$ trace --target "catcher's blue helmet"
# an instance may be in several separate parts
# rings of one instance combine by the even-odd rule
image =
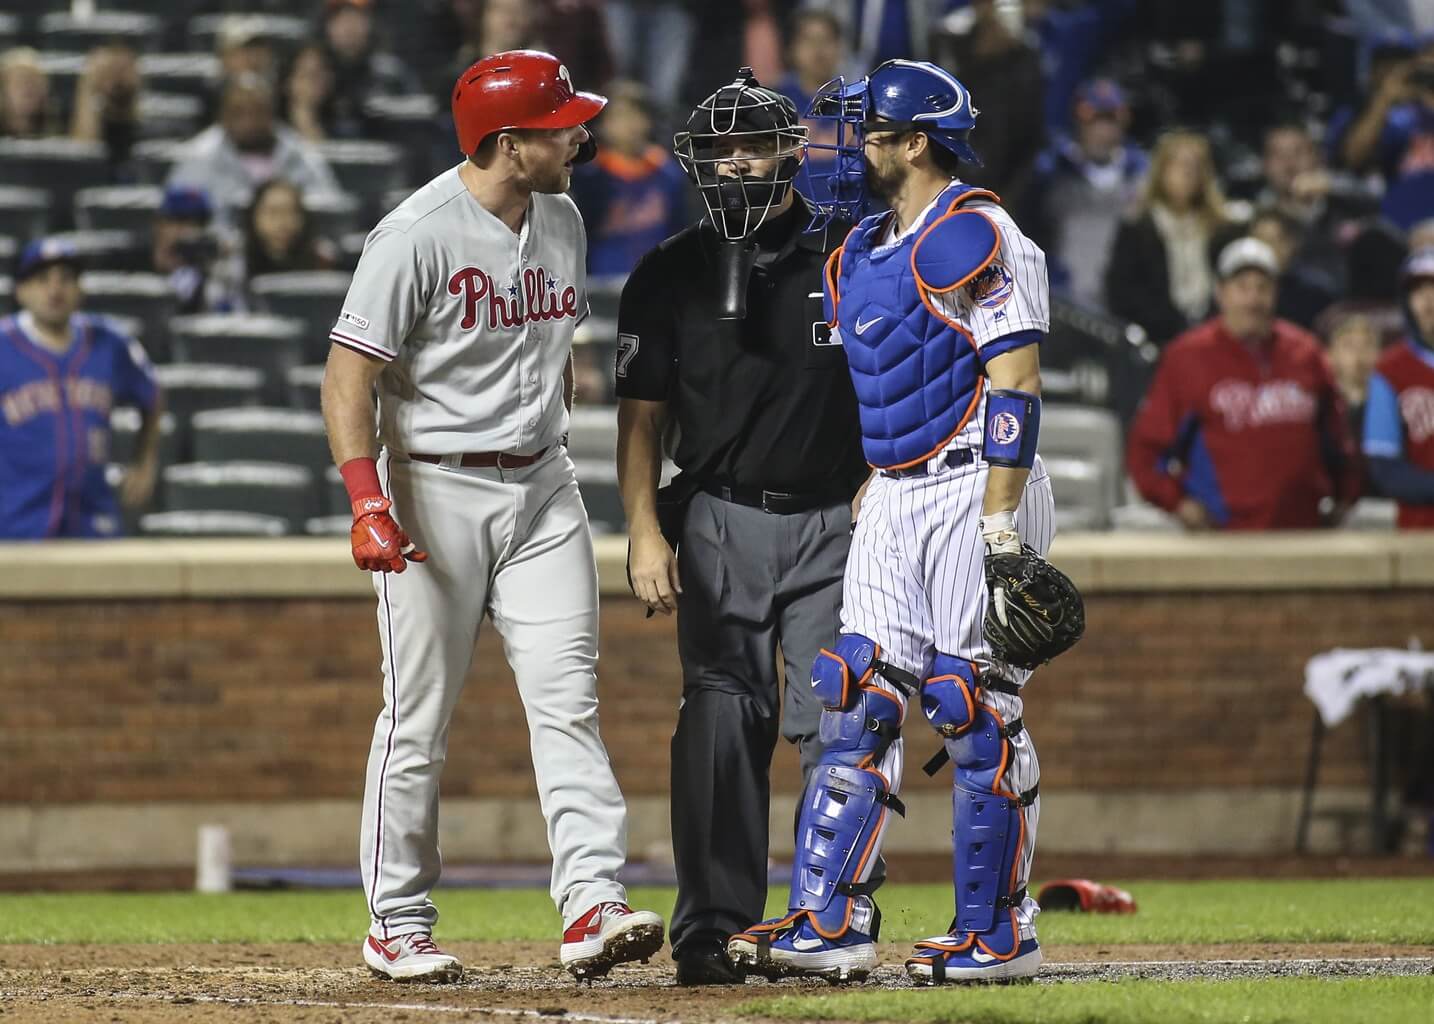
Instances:
[[[857,219],[864,214],[867,203],[863,149],[866,132],[876,130],[918,130],[965,162],[980,165],[980,159],[967,140],[978,113],[966,88],[950,73],[930,62],[896,59],[885,62],[861,79],[851,81],[838,77],[820,88],[814,96],[806,116],[812,120],[833,122],[836,132],[835,145],[809,142],[808,149],[831,151],[835,158],[830,171],[808,170],[812,178],[826,180],[834,200],[821,204],[824,216]]]

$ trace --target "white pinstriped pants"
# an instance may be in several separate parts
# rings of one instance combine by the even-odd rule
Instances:
[[[845,572],[841,630],[870,637],[881,646],[883,660],[925,679],[937,651],[976,662],[1013,683],[1024,684],[1032,673],[994,662],[981,629],[988,599],[984,579],[984,542],[978,530],[987,478],[987,465],[979,459],[972,464],[942,468],[930,475],[895,479],[876,475],[864,496]],[[1023,542],[1045,556],[1055,533],[1054,500],[1044,464],[1037,456],[1015,516]],[[1008,790],[1023,793],[1038,784],[1040,766],[1028,730],[1011,739],[1012,759],[1004,777]],[[1019,885],[1028,882],[1039,813],[1039,797],[1023,811],[1027,840],[1022,850]],[[888,780],[893,794],[899,792],[904,770],[903,739],[893,743],[878,767]],[[984,690],[982,698],[1007,724],[1022,716],[1022,697]],[[905,705],[906,697],[877,676],[873,681]]]

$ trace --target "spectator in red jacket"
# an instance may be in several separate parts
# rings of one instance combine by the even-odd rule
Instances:
[[[1225,247],[1217,261],[1217,316],[1178,337],[1166,349],[1149,390],[1131,428],[1126,468],[1144,498],[1173,513],[1189,530],[1307,528],[1337,524],[1359,493],[1360,465],[1341,397],[1320,342],[1300,327],[1275,317],[1278,263],[1269,245],[1247,236]]]
[[[1374,481],[1382,493],[1399,501],[1398,524],[1403,529],[1434,529],[1434,247],[1412,252],[1401,273],[1408,330],[1406,339],[1384,351],[1371,378],[1366,408],[1363,445]]]

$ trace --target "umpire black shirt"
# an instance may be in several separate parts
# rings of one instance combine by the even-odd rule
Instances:
[[[833,490],[853,495],[869,471],[861,451],[857,405],[842,349],[826,326],[822,301],[822,274],[827,255],[841,244],[850,226],[837,221],[823,230],[807,231],[813,211],[798,195],[791,208],[756,234],[760,253],[749,284],[745,320],[718,320],[717,236],[705,220],[662,242],[639,261],[621,293],[615,389],[619,398],[666,402],[680,432],[674,460],[681,471],[699,473],[705,482],[793,493]]]

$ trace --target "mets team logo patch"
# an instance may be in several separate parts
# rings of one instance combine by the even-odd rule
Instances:
[[[1005,304],[1013,293],[1014,287],[1012,278],[1002,263],[997,259],[974,278],[969,286],[969,292],[973,301],[982,308],[995,309]]]
[[[1002,411],[991,418],[990,425],[992,439],[997,443],[1003,445],[1010,445],[1017,441],[1021,433],[1021,424],[1014,414]]]

